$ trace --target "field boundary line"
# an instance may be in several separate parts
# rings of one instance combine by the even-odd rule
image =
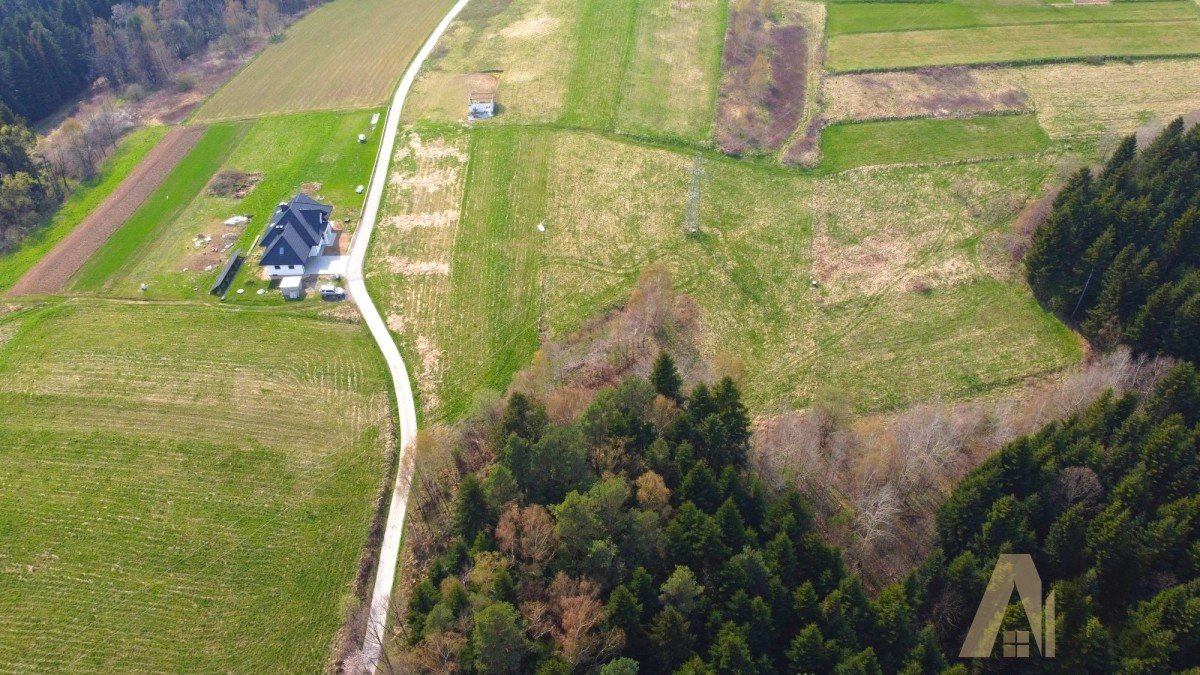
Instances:
[[[402,355],[367,290],[363,274],[363,265],[377,217],[393,154],[403,106],[421,68],[450,24],[466,6],[470,0],[458,0],[432,32],[409,66],[399,84],[389,108],[360,224],[352,240],[347,278],[351,297],[357,305],[388,366],[393,382],[397,407],[400,441],[393,488],[379,556],[362,650],[364,672],[373,674],[383,653],[383,644],[399,556],[405,518],[412,480],[412,467],[417,428],[417,418],[411,382]]]

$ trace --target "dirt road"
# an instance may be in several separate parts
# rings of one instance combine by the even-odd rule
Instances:
[[[413,449],[417,430],[416,412],[411,385],[403,359],[382,317],[370,298],[363,280],[363,266],[370,238],[376,222],[393,152],[403,104],[422,65],[452,21],[467,4],[468,0],[459,0],[432,33],[405,73],[395,94],[383,128],[383,135],[366,200],[362,220],[352,241],[347,276],[349,290],[385,359],[392,377],[397,401],[400,432],[400,447],[397,473],[381,547],[363,647],[362,667],[365,672],[374,673],[382,652],[412,476]]]
[[[10,289],[9,296],[58,293],[64,289],[68,281],[162,183],[170,172],[183,158],[204,133],[205,127],[180,127],[169,132],[110,195]]]

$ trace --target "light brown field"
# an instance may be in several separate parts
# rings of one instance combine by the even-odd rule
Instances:
[[[816,181],[812,203],[814,214],[813,259],[814,275],[821,284],[822,300],[837,303],[854,297],[937,289],[986,276],[1008,277],[991,250],[980,252],[980,242],[1010,220],[1040,188],[1054,166],[1047,157],[1022,160],[927,168],[866,168],[842,173]]]
[[[579,4],[552,0],[516,0],[496,15],[473,18],[468,12],[467,18],[453,23],[419,76],[404,112],[405,121],[419,120],[460,121],[465,119],[467,96],[480,84],[479,74],[495,76],[501,116],[507,121],[550,121],[561,113],[571,59],[571,37],[578,22]]]
[[[339,0],[317,8],[288,29],[282,42],[271,45],[211,97],[193,116],[199,121],[213,121],[302,111],[333,110],[367,107],[381,103],[387,99],[410,60],[452,4],[452,0]]]
[[[445,305],[450,289],[450,274],[467,166],[468,136],[459,133],[424,137],[420,132],[408,129],[399,140],[387,198],[389,209],[377,233],[371,257],[384,263],[371,273],[385,290],[383,311],[389,327],[418,354],[414,375],[420,394],[421,405],[427,412],[436,409],[439,403],[438,388],[442,380],[444,346],[437,343],[441,334],[438,313],[447,309]]]
[[[1166,120],[1200,109],[1200,60],[1141,61],[1131,64],[1111,63],[1100,66],[1081,64],[1066,64],[978,72],[981,80],[1014,81],[1027,91],[1036,108],[1040,124],[1052,138],[1094,138],[1106,135],[1131,133],[1144,123],[1155,119]]]
[[[1006,111],[1021,111],[1031,109],[1029,98],[1011,78],[1000,77],[987,72],[958,67],[953,68],[892,72],[836,75],[827,77],[824,82],[825,115],[832,121],[887,119],[918,117],[944,117]]]

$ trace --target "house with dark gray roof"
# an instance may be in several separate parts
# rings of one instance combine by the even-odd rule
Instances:
[[[336,236],[329,216],[333,207],[320,203],[303,194],[298,194],[289,202],[281,203],[276,210],[260,243],[264,250],[260,263],[272,278],[304,275],[306,266],[313,259],[320,256],[326,247],[333,244]]]

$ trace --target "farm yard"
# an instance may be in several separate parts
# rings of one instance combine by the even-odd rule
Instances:
[[[454,3],[450,0],[422,0],[418,2],[397,2],[393,0],[340,0],[317,8],[287,31],[282,41],[271,45],[247,65],[193,114],[191,122],[206,122],[319,110],[340,110],[380,105],[388,99],[403,71],[431,31]]]
[[[234,249],[251,252],[275,206],[305,189],[335,206],[334,218],[357,217],[363,197],[355,192],[356,186],[366,181],[378,146],[378,133],[370,133],[367,143],[357,143],[356,135],[370,132],[370,110],[351,113],[322,112],[265,118],[249,122],[214,124],[181,165],[103,248],[89,261],[71,286],[74,292],[121,296],[178,299],[204,297],[216,273]],[[214,178],[229,171],[254,179],[243,193],[218,194],[213,192]],[[255,276],[256,263],[246,264],[238,285],[252,291],[267,285]],[[247,225],[230,227],[222,223],[237,213],[254,216]]]
[[[351,588],[387,462],[388,396],[383,364],[364,328],[304,314],[221,309],[208,305],[129,304],[85,300],[9,313],[0,319],[0,425],[0,662],[5,670],[32,672],[258,671],[311,672],[324,668],[344,612],[354,606]]]

